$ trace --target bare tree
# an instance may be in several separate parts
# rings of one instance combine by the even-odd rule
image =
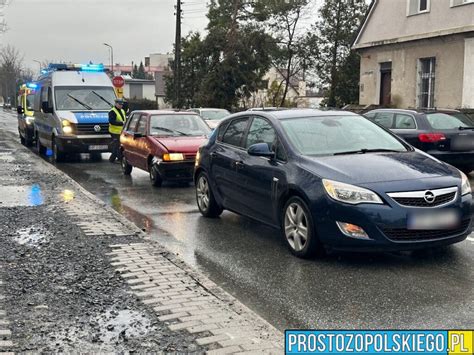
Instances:
[[[310,12],[312,4],[311,0],[279,1],[265,3],[267,19],[267,24],[269,28],[276,40],[276,52],[274,56],[273,64],[278,72],[282,79],[278,84],[278,89],[273,91],[278,92],[278,99],[276,95],[271,99],[275,106],[284,106],[287,101],[288,93],[292,83],[299,82],[304,76],[304,72],[308,64],[309,56],[307,56],[306,36],[303,30],[303,21]],[[297,84],[295,89],[298,90]]]
[[[16,96],[17,89],[22,80],[22,75],[24,71],[23,66],[23,57],[17,49],[10,45],[6,45],[8,46],[2,48],[0,52],[0,81],[1,85],[0,88],[4,97],[9,97],[14,100]]]
[[[7,27],[6,22],[4,18],[4,10],[11,2],[11,0],[0,0],[0,34],[5,32],[7,31]]]

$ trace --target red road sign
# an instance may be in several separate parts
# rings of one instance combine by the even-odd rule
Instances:
[[[122,76],[117,76],[112,79],[113,86],[116,88],[122,88],[124,86],[125,82]]]

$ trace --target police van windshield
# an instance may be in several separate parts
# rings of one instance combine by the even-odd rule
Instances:
[[[76,111],[81,110],[110,110],[114,103],[115,95],[113,88],[109,87],[55,87],[55,92],[56,110]]]

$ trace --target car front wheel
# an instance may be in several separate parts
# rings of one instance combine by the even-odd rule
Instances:
[[[223,208],[218,205],[215,199],[210,186],[208,176],[203,172],[201,172],[198,177],[196,181],[196,198],[198,207],[201,213],[205,217],[212,218],[216,218],[220,216],[223,212]]]
[[[151,165],[149,169],[149,171],[150,181],[151,181],[153,186],[157,187],[161,187],[163,181],[155,165]]]
[[[309,209],[303,199],[295,196],[290,198],[287,202],[283,210],[282,227],[283,234],[288,246],[293,254],[302,258],[309,258],[318,255],[324,254],[324,249],[315,233],[313,221]]]
[[[130,175],[131,175],[132,169],[133,171],[133,166],[128,163],[127,159],[123,156],[121,161],[121,165],[123,174],[127,176]]]

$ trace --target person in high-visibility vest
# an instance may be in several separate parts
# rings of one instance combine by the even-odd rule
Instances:
[[[126,120],[126,113],[123,108],[124,100],[120,98],[115,100],[115,105],[109,112],[109,132],[112,137],[112,153],[109,159],[110,162],[113,163],[117,160],[121,160],[120,144],[120,136],[124,125]]]

